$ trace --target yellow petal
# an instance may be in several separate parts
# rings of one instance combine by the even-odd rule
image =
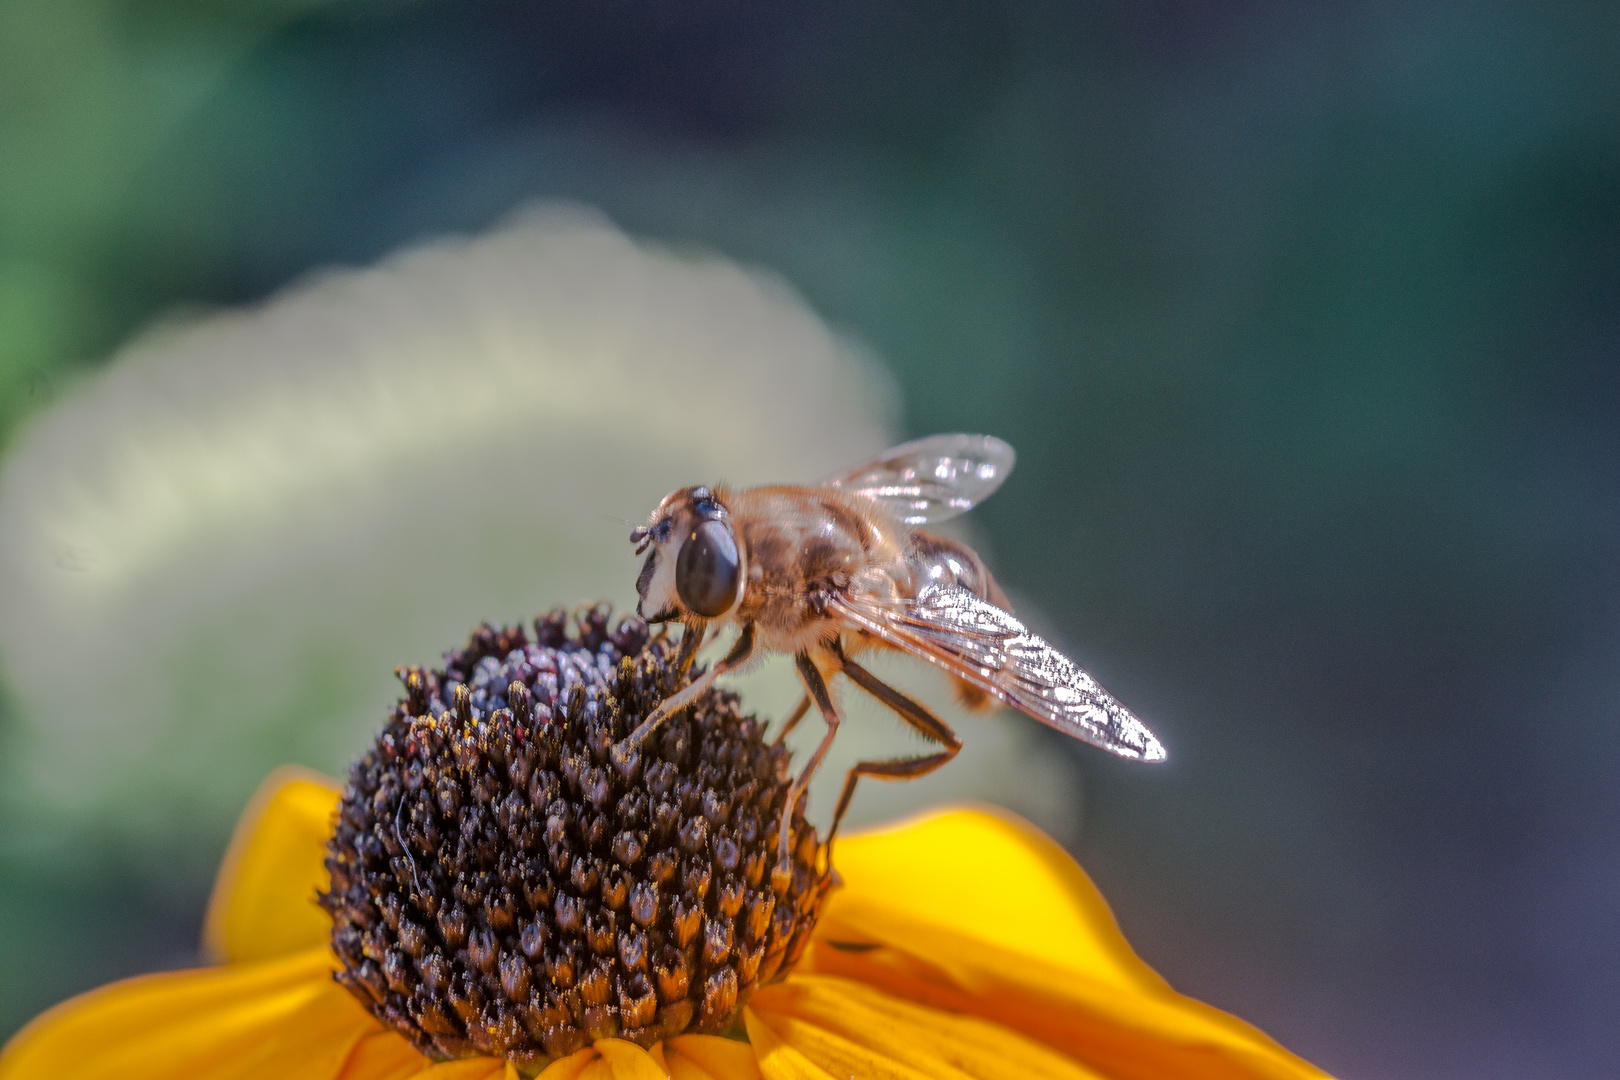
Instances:
[[[585,1047],[571,1055],[554,1061],[540,1073],[536,1080],[577,1080],[589,1066],[600,1060],[600,1055],[594,1047]]]
[[[761,1075],[754,1049],[749,1044],[722,1037],[694,1034],[678,1036],[662,1044],[667,1069],[672,1080],[760,1080]]]
[[[889,1055],[887,1046],[881,1050],[863,1046],[787,1014],[773,1013],[750,1006],[751,1022],[745,1017],[750,1038],[754,1040],[762,1071],[767,1078],[812,1076],[860,1077],[864,1080],[927,1080],[932,1076],[958,1080],[961,1074],[919,1071]],[[776,1043],[762,1053],[759,1043],[762,1035],[767,1044],[774,1039]],[[806,1065],[815,1072],[804,1072]],[[789,1066],[778,1072],[779,1065]]]
[[[746,1031],[764,1080],[836,1080],[831,1075],[807,1058],[801,1051],[790,1045],[761,1019],[750,1006],[743,1012]]]
[[[1318,1078],[1325,1075],[1248,1024],[1177,993],[1131,953],[1099,894],[1061,849],[1025,825],[969,811],[955,811],[840,844],[834,856],[847,887],[834,893],[796,975],[839,975],[862,982],[900,999],[944,1010],[976,1015],[1030,1036],[1107,1075],[1146,1080],[1168,1075],[1233,1078]]]
[[[548,1066],[536,1080],[669,1080],[669,1074],[654,1054],[627,1040],[604,1039]]]
[[[122,1080],[167,1080],[172,1077],[280,1080],[282,1066],[295,1057],[334,1077],[363,1036],[382,1030],[379,1024],[330,978],[331,954],[323,948],[264,963],[145,976],[113,984],[59,1005],[31,1023],[0,1052],[0,1080],[66,1079],[117,1076]],[[296,1075],[317,1075],[305,1069]]]
[[[859,1047],[927,1075],[977,1080],[1097,1080],[1098,1074],[1035,1041],[995,1023],[906,1002],[859,983],[825,976],[799,976],[785,983],[761,989],[749,1005],[783,1037],[833,1072],[834,1064],[822,1060],[816,1047],[835,1038],[840,1046]],[[814,1044],[805,1033],[816,1031]]]
[[[477,1057],[434,1064],[419,1075],[419,1080],[492,1080],[499,1075],[504,1080],[518,1080],[516,1072],[504,1059],[491,1057]]]
[[[850,836],[836,844],[835,861],[846,887],[836,892],[828,907],[851,902],[873,902],[902,911],[908,921],[956,931],[1008,951],[1066,967],[1088,977],[1145,988],[1163,989],[1163,980],[1136,956],[1121,934],[1104,899],[1073,859],[1048,837],[1011,815],[997,816],[974,810],[952,810],[924,816],[883,830]]]
[[[607,1069],[601,1075],[601,1080],[669,1080],[668,1073],[647,1050],[627,1040],[615,1039],[598,1040],[593,1046],[601,1056],[601,1064]]]
[[[376,1024],[347,991],[330,982],[326,986],[235,1060],[225,1074],[240,1080],[332,1080],[337,1077],[363,1038],[375,1032]],[[417,1055],[423,1067],[427,1061]]]
[[[803,1022],[766,1013],[757,1013],[760,1028],[767,1028],[788,1048],[816,1071],[813,1075],[833,1077],[860,1077],[864,1080],[928,1080],[931,1074],[914,1070],[882,1053],[862,1047]],[[761,1061],[767,1076],[774,1078],[779,1075],[798,1077],[803,1074],[797,1069],[779,1074],[770,1065],[782,1054],[778,1052]]]
[[[817,942],[792,979],[815,974],[841,975],[867,984],[897,998],[940,1009],[984,1017],[1050,1045],[1107,1075],[1148,1078],[1164,1076],[1318,1078],[1325,1075],[1237,1018],[1168,990],[1155,994],[1128,991],[1108,982],[1075,977],[1063,968],[996,951],[970,938],[938,931],[919,942],[913,932],[900,933],[876,920],[865,925],[849,920],[826,927],[829,934],[889,942],[869,951],[850,952]]]
[[[431,1068],[431,1063],[414,1049],[402,1036],[392,1031],[375,1031],[361,1038],[337,1075],[336,1080],[401,1080],[418,1075]]]
[[[238,823],[215,882],[204,925],[203,948],[210,957],[235,962],[267,959],[296,952],[327,942],[331,929],[330,918],[315,904],[315,892],[328,886],[329,879],[323,864],[326,843],[331,834],[340,788],[336,782],[299,767],[282,767],[264,780]]]

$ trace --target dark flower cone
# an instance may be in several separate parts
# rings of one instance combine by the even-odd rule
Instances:
[[[772,887],[778,825],[790,784],[788,750],[765,742],[761,722],[739,713],[737,696],[715,689],[663,724],[624,771],[614,766],[608,749],[683,683],[673,644],[638,619],[624,619],[609,633],[607,607],[577,612],[574,637],[562,610],[536,620],[533,641],[519,628],[479,627],[464,650],[447,654],[443,670],[400,669],[406,692],[372,749],[352,767],[326,860],[332,888],[319,899],[333,917],[332,945],[344,968],[335,977],[378,1017],[436,1059],[499,1054],[530,1070],[606,1036],[648,1045],[688,1030],[718,1034],[732,1028],[756,986],[785,974],[803,949],[830,884],[801,798],[791,817],[792,883]]]

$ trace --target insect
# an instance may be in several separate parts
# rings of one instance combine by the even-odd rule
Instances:
[[[826,733],[788,792],[776,873],[789,867],[787,815],[823,760],[843,719],[826,682],[840,672],[887,707],[939,750],[921,755],[859,762],[847,774],[828,834],[830,845],[860,777],[917,778],[949,762],[961,749],[960,738],[928,708],[876,678],[852,656],[870,648],[890,648],[930,661],[953,676],[967,705],[1003,702],[1062,732],[1128,758],[1161,761],[1166,752],[1146,726],[1080,668],[1022,625],[978,554],[968,546],[920,527],[959,515],[994,493],[1014,466],[1014,449],[994,436],[944,433],[896,446],[867,463],[808,486],[775,485],[736,490],[695,486],[672,491],[629,538],[646,557],[637,580],[638,613],[651,622],[679,621],[686,627],[679,659],[683,672],[709,633],[734,624],[739,632],[728,654],[664,702],[611,751],[620,768],[630,768],[641,743],[669,716],[699,698],[718,675],[738,669],[759,650],[791,654],[807,693],[782,726],[783,736],[815,705],[826,723]]]

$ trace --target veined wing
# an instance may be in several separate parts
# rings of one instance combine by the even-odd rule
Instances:
[[[830,487],[871,498],[886,505],[908,524],[924,524],[942,521],[965,512],[994,492],[1012,470],[1017,455],[1009,444],[993,436],[969,434],[940,434],[909,442],[887,450],[876,459],[818,482],[818,486]]]
[[[1127,758],[1148,761],[1164,760],[1166,750],[1144,724],[1084,671],[1010,614],[958,585],[925,585],[913,600],[893,602],[856,592],[837,596],[832,602],[841,614],[884,642],[924,658],[1059,731]]]

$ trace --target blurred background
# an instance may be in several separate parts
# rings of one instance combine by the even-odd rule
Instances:
[[[939,797],[996,798],[1036,820],[1076,852],[1141,954],[1178,987],[1250,1021],[1345,1078],[1608,1077],[1620,1068],[1620,215],[1620,7],[1593,3],[974,3],[770,5],[644,3],[0,0],[0,670],[0,1037],[52,1002],[111,978],[190,962],[213,868],[255,780],[284,759],[339,772],[385,715],[393,663],[430,661],[483,617],[508,620],[599,594],[633,597],[623,523],[679,482],[809,478],[898,439],[947,430],[993,431],[1020,450],[1014,479],[972,518],[972,537],[1032,619],[1150,722],[1172,755],[1157,769],[1117,762],[1010,717],[962,721],[984,748],[920,795],[862,792],[864,821]],[[771,714],[785,691],[766,674],[753,704]]]

